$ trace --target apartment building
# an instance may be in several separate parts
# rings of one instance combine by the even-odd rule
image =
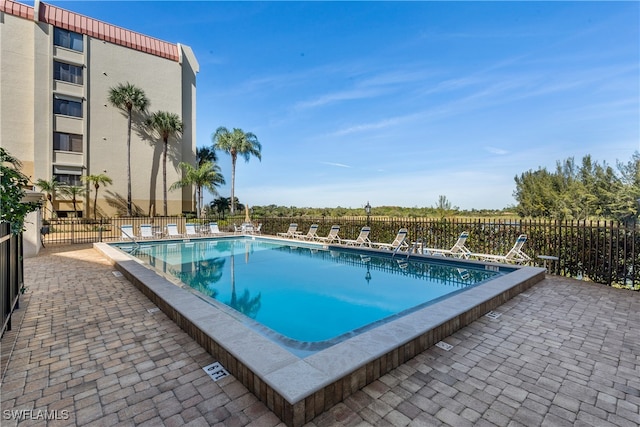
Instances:
[[[87,193],[78,198],[75,211],[70,197],[56,196],[53,209],[58,216],[93,216],[94,188],[83,181],[81,176],[103,174],[112,179],[113,184],[99,187],[97,207],[98,216],[125,215],[127,202],[127,116],[108,102],[109,90],[121,83],[130,83],[142,89],[150,102],[149,111],[167,111],[179,115],[185,127],[178,139],[170,138],[167,163],[167,180],[168,186],[182,178],[182,172],[178,166],[181,161],[195,164],[196,74],[199,70],[198,62],[189,46],[166,42],[35,0],[34,7],[9,0],[0,0],[0,145],[23,162],[23,171],[34,184],[39,179],[84,187]],[[142,116],[134,115],[131,136],[131,183],[133,212],[140,214],[162,214],[163,199],[161,158],[163,145],[157,136],[144,129]],[[168,192],[168,213],[172,215],[195,210],[193,188]]]

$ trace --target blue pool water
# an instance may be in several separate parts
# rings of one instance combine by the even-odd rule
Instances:
[[[238,316],[267,332],[275,331],[280,342],[325,343],[329,345],[339,339],[477,285],[505,273],[485,269],[472,264],[407,260],[405,255],[393,257],[389,254],[379,255],[371,251],[326,249],[307,244],[284,244],[280,241],[258,238],[237,237],[186,242],[146,242],[134,255],[160,273],[172,276],[202,294],[225,304],[244,316]]]

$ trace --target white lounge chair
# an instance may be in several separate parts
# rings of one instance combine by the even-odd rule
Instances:
[[[520,264],[523,263],[528,262],[532,259],[522,251],[522,247],[526,242],[527,238],[527,234],[520,234],[511,250],[505,255],[499,255],[476,253],[470,253],[469,256],[485,261]]]
[[[376,243],[371,243],[371,247],[380,249],[395,250],[399,250],[404,249],[409,247],[409,245],[406,241],[407,235],[408,232],[406,228],[401,228],[392,243],[388,244],[389,243],[382,243],[374,242]]]
[[[124,240],[133,240],[137,237],[134,233],[133,229],[133,225],[129,224],[125,224],[125,225],[120,226],[121,232],[121,239]]]
[[[451,249],[447,249],[427,248],[420,246],[421,252],[428,255],[448,255],[460,257],[468,258],[471,251],[465,247],[466,240],[468,239],[469,234],[466,230],[459,235],[458,239]]]
[[[176,224],[167,224],[167,234],[169,238],[175,238],[177,237],[180,238],[184,236],[179,232]]]
[[[254,231],[253,229],[253,234],[261,234],[262,223],[259,223],[257,227],[255,227]]]
[[[297,238],[305,240],[313,240],[318,237],[317,232],[319,225],[317,224],[312,224],[309,229],[309,231],[305,234],[303,234],[299,233],[294,236]]]
[[[150,224],[143,224],[141,225],[140,226],[140,237],[144,239],[152,239],[155,237],[153,231],[152,225]]]
[[[200,235],[199,234],[196,228],[196,224],[190,223],[186,223],[185,226],[186,233],[185,234],[186,237],[197,237]]]
[[[365,226],[361,228],[359,236],[355,239],[341,239],[341,243],[350,246],[366,246],[371,247],[371,242],[368,237],[371,230],[369,226]]]
[[[219,230],[219,227],[217,223],[218,222],[212,222],[210,223],[209,224],[210,234],[214,235],[221,234],[223,233]]]
[[[335,241],[339,244],[341,240],[338,234],[340,229],[340,225],[333,225],[330,230],[330,231],[326,237],[319,236],[315,237],[315,240],[320,241],[326,243],[331,243]]]
[[[292,222],[289,226],[288,230],[285,232],[281,232],[277,233],[277,236],[286,237],[292,238],[295,237],[297,229],[297,224]]]

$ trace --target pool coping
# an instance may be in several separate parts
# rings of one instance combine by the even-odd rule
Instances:
[[[305,358],[297,357],[235,318],[151,270],[142,262],[105,243],[94,243],[94,248],[106,256],[115,267],[175,322],[188,333],[289,426],[301,426],[356,391],[517,295],[544,278],[545,268],[506,266],[514,271],[364,332]],[[465,263],[480,265],[498,265],[465,260]],[[269,240],[292,241],[264,235]],[[434,258],[429,256],[415,256],[419,258]],[[325,244],[319,247],[332,247]]]

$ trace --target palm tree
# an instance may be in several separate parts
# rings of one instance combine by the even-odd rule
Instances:
[[[219,127],[212,137],[215,148],[230,154],[232,161],[231,203],[231,208],[230,212],[232,216],[235,211],[235,199],[234,195],[235,177],[235,172],[236,162],[238,155],[242,156],[247,163],[252,155],[261,160],[261,145],[256,136],[250,132],[245,132],[235,127],[231,133],[226,127]]]
[[[93,208],[93,213],[94,219],[97,219],[97,204],[98,192],[100,185],[104,185],[104,186],[112,184],[113,182],[111,178],[105,174],[99,174],[95,175],[87,175],[82,177],[83,181],[93,185],[95,189],[94,203]]]
[[[150,118],[146,121],[147,126],[156,131],[162,139],[163,143],[162,170],[163,168],[163,215],[168,216],[167,201],[166,163],[167,159],[168,143],[169,138],[173,136],[177,138],[183,132],[183,123],[177,114],[164,111],[159,111],[152,114]]]
[[[51,205],[50,218],[51,219],[53,218],[54,208],[53,202],[54,202],[56,194],[60,186],[60,183],[54,179],[47,181],[39,178],[36,182],[36,186],[40,188],[46,195],[47,199]]]
[[[217,163],[217,156],[215,151],[213,148],[205,147],[196,148],[196,160],[198,165],[202,165],[205,161],[209,161],[213,163]]]
[[[61,185],[59,188],[60,193],[66,196],[71,197],[73,205],[73,211],[77,216],[77,198],[86,195],[86,189],[80,186],[68,185]]]
[[[202,189],[204,188],[216,196],[217,193],[216,186],[226,183],[220,172],[220,168],[216,163],[206,162],[197,168],[182,161],[179,165],[184,170],[184,177],[180,180],[171,185],[171,190],[182,188],[193,185],[196,185],[196,194],[198,218],[202,217],[203,198]]]
[[[210,203],[210,208],[215,208],[218,213],[222,214],[222,218],[224,219],[224,214],[227,209],[229,209],[230,205],[230,199],[225,197],[218,197]]]
[[[126,113],[128,130],[127,137],[127,215],[131,217],[132,209],[131,180],[131,155],[130,151],[131,141],[132,113],[133,111],[145,112],[149,106],[149,102],[143,90],[134,85],[127,82],[126,84],[119,83],[116,87],[109,88],[108,102]]]

